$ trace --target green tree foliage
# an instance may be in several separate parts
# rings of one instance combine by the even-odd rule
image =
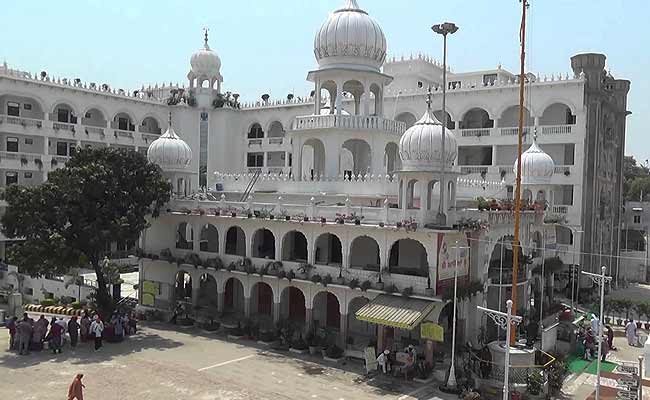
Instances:
[[[96,273],[98,286],[96,297],[98,309],[105,313],[111,311],[113,305],[107,286],[109,278],[102,262],[106,242],[136,240],[142,230],[147,227],[147,216],[157,217],[161,208],[170,198],[171,186],[162,175],[159,167],[148,162],[142,154],[136,152],[112,148],[78,150],[64,167],[50,173],[47,182],[35,187],[10,186],[6,193],[8,208],[2,219],[2,232],[10,238],[24,238],[22,245],[12,247],[8,255],[9,260],[20,267],[22,272],[34,276],[65,274],[74,268],[91,266]]]
[[[637,164],[637,161],[631,156],[625,156],[623,170],[624,179],[623,186],[624,200],[639,201],[642,190],[643,192],[643,197],[645,201],[650,198],[650,177],[650,170],[645,166]]]

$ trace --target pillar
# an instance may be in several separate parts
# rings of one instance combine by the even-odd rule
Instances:
[[[273,305],[273,319],[274,325],[278,325],[276,324],[280,321],[280,317],[281,303],[279,302],[274,302]]]
[[[312,330],[313,326],[313,313],[312,308],[306,308],[305,317],[305,322],[306,332],[310,332]]]
[[[315,105],[314,112],[315,115],[320,115],[321,107],[321,97],[320,84],[320,80],[316,78],[315,82],[315,86],[314,105]]]
[[[250,318],[251,314],[251,301],[250,297],[244,297],[244,308],[245,316],[246,318]]]
[[[217,295],[217,309],[218,313],[222,313],[224,310],[224,292],[218,292]]]
[[[380,354],[379,353],[384,351],[385,350],[384,337],[384,333],[385,327],[382,325],[378,325],[377,328],[377,345],[376,354]]]
[[[344,313],[340,314],[340,330],[339,341],[341,344],[341,348],[345,349],[346,347],[347,340],[348,322],[348,314],[342,314]]]
[[[342,112],[342,108],[343,88],[343,82],[341,81],[337,81],[335,105],[336,109],[336,115],[340,116]]]
[[[197,307],[198,303],[200,290],[200,285],[196,284],[195,283],[194,277],[192,277],[192,285],[193,283],[192,292],[192,305]],[[196,283],[198,283],[198,280],[196,280]]]

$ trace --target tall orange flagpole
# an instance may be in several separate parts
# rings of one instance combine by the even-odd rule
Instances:
[[[529,4],[527,0],[520,0],[522,4],[522,13],[520,33],[520,41],[521,53],[520,66],[519,89],[519,110],[518,133],[518,143],[516,181],[515,198],[515,212],[513,251],[512,295],[511,296],[513,304],[512,310],[515,315],[517,312],[517,292],[520,246],[519,235],[520,237],[521,205],[521,159],[523,142],[524,104],[524,92],[526,76],[525,75],[525,42],[526,12]],[[511,345],[515,345],[516,329],[512,329],[509,340]]]

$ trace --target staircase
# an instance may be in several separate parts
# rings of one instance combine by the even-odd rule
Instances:
[[[259,169],[255,171],[254,175],[248,184],[240,199],[240,202],[245,202],[248,198],[254,186],[258,180],[262,172],[261,169]]]

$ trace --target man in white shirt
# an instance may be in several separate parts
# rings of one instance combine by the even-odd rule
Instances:
[[[379,366],[382,370],[384,374],[388,373],[390,370],[389,362],[388,357],[390,353],[389,350],[384,350],[377,358],[377,362]]]
[[[98,315],[95,315],[94,320],[90,327],[90,332],[93,337],[95,341],[95,351],[98,351],[102,346],[102,335],[104,328],[103,322],[101,320]]]

